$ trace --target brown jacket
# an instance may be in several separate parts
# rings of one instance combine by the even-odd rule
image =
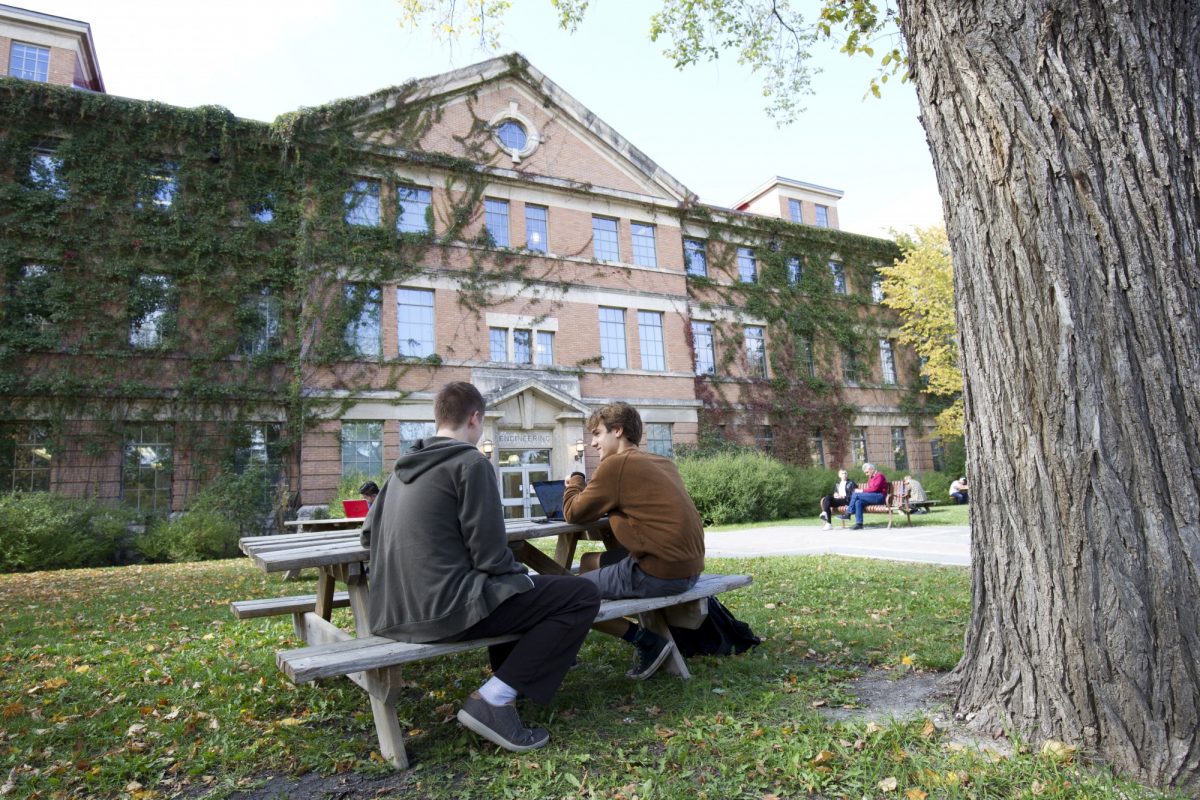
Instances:
[[[604,458],[585,489],[583,477],[576,475],[567,480],[564,493],[564,515],[567,521],[578,523],[587,522],[607,514],[615,537],[647,574],[663,579],[687,578],[702,573],[704,565],[704,534],[702,521],[684,486],[677,467],[667,458],[635,449]]]

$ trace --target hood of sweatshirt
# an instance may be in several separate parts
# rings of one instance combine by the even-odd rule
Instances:
[[[468,451],[478,452],[477,448],[471,444],[447,437],[431,437],[418,441],[411,451],[400,456],[395,463],[394,469],[397,479],[404,483],[410,483],[427,471]]]

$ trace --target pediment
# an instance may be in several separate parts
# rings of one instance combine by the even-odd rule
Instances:
[[[603,121],[517,54],[512,54],[435,76],[421,79],[349,103],[357,110],[347,122],[358,138],[371,149],[436,162],[436,157],[449,157],[483,165],[498,175],[651,199],[676,204],[695,201],[695,195]],[[495,126],[505,119],[516,119],[536,144],[525,154],[503,147],[494,134]]]
[[[514,400],[521,398],[550,405],[559,417],[564,415],[586,417],[591,414],[592,409],[570,393],[568,385],[556,386],[537,378],[518,379],[484,392],[489,409],[500,409]]]

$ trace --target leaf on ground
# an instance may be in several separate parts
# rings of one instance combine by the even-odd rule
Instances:
[[[1057,740],[1046,740],[1043,745],[1041,751],[1041,756],[1059,763],[1069,763],[1073,758],[1077,751],[1076,747]]]
[[[300,719],[293,717],[290,717],[279,720],[277,724],[281,727],[293,727],[301,725],[302,723]]]
[[[877,733],[882,731],[884,727],[873,721],[871,721],[866,724],[865,731],[868,735],[869,734]]]
[[[810,760],[809,764],[816,766],[827,763],[834,758],[834,753],[828,750],[821,750],[814,758]]]
[[[928,793],[919,788],[914,787],[908,790],[905,794],[906,800],[926,800]]]
[[[878,789],[884,792],[893,792],[897,790],[898,786],[898,779],[892,776],[890,776],[881,780],[877,785]]]
[[[923,738],[931,738],[937,733],[938,729],[934,722],[927,718],[920,733]]]

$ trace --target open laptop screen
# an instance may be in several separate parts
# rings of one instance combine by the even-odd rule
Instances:
[[[532,483],[533,488],[548,520],[563,520],[563,498],[565,486],[565,480],[553,480],[551,481],[536,481]]]

